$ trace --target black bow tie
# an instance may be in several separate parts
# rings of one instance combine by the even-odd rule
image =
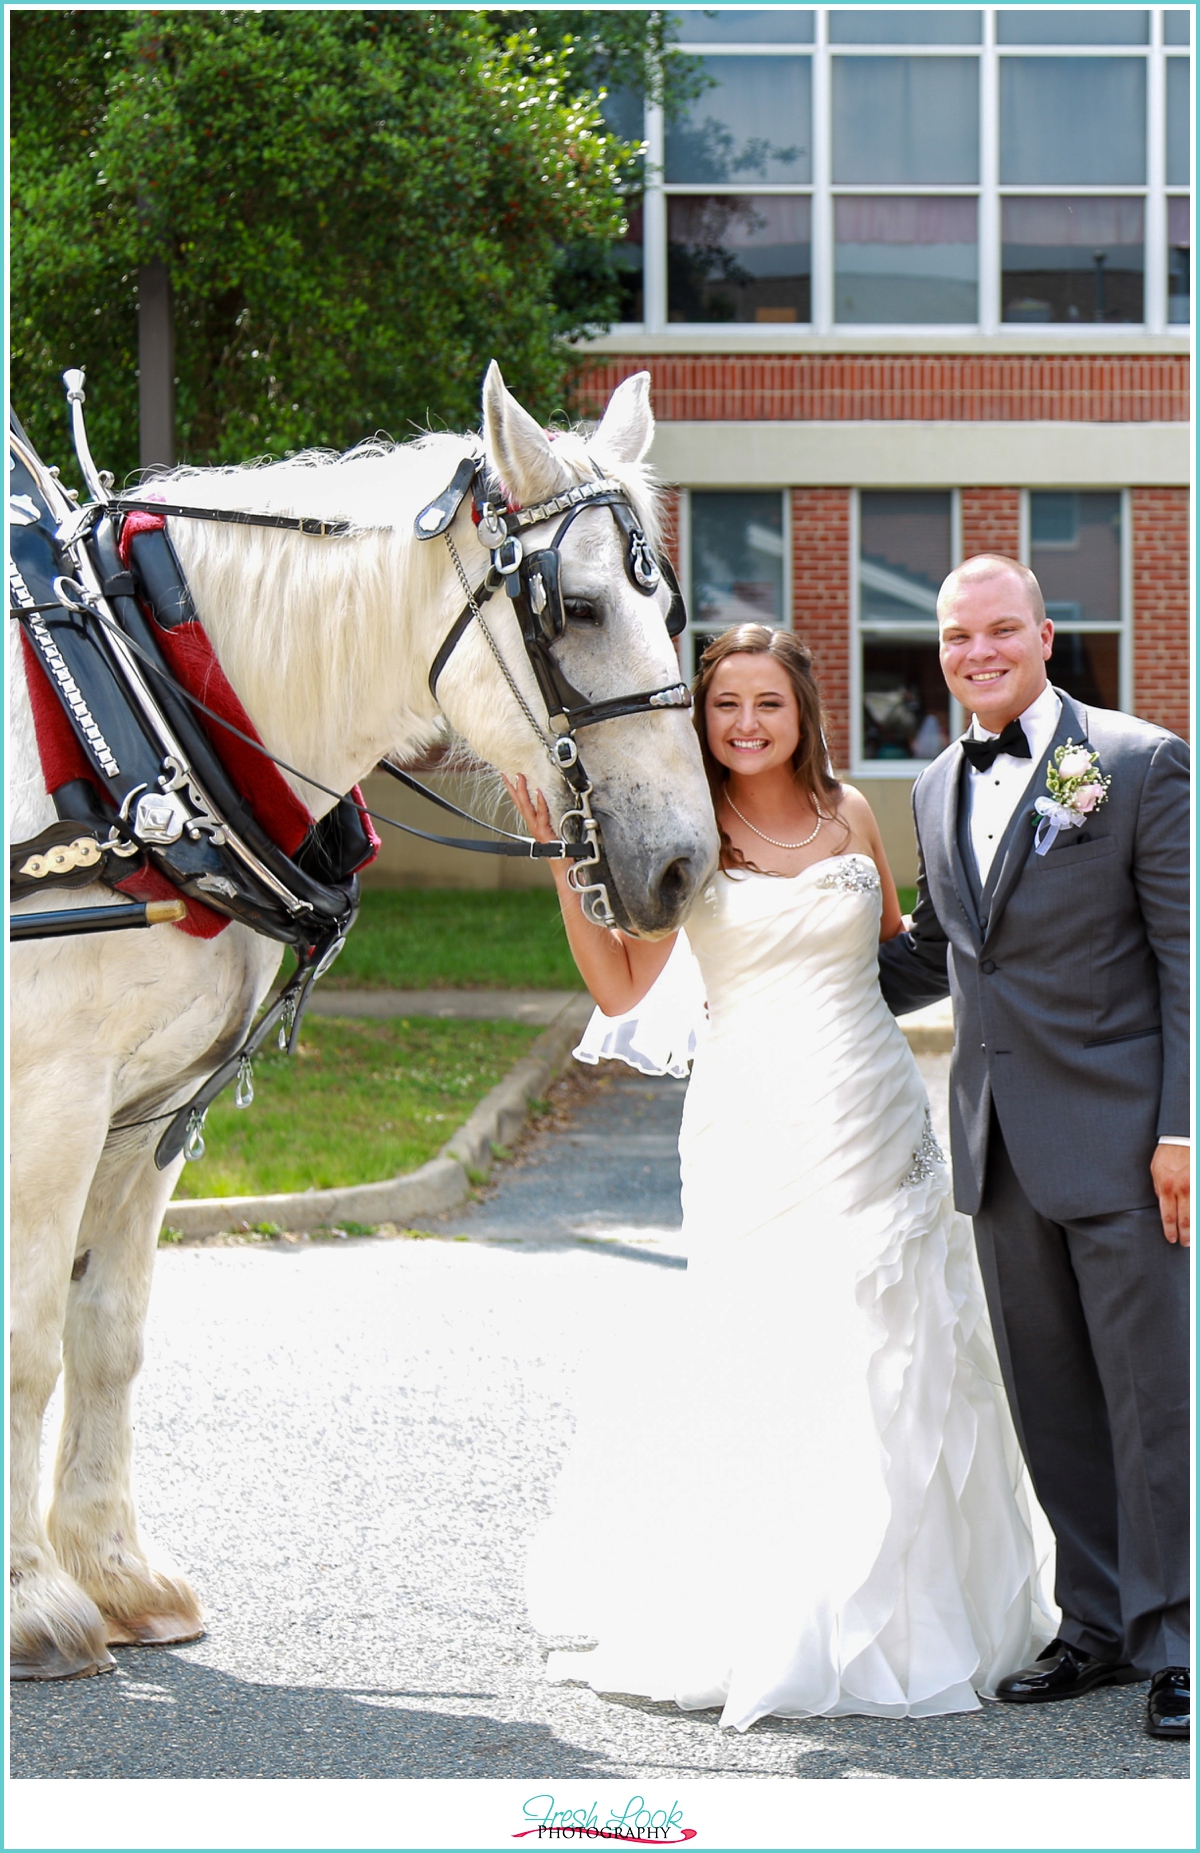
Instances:
[[[1019,720],[1015,719],[1008,723],[997,738],[980,739],[967,735],[961,741],[964,753],[974,769],[981,772],[989,771],[997,756],[1004,753],[1017,758],[1032,758],[1028,740]]]

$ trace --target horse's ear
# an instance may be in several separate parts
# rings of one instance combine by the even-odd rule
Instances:
[[[494,360],[490,363],[483,385],[483,422],[488,462],[516,505],[529,506],[556,494],[570,483],[570,475],[556,457],[546,432],[506,389],[499,367]]]
[[[616,465],[638,464],[648,451],[654,435],[655,423],[650,404],[650,372],[642,371],[626,379],[614,391],[601,422],[587,448],[600,461],[606,458]]]

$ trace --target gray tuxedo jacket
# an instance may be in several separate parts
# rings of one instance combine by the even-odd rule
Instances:
[[[920,775],[912,794],[921,862],[912,931],[880,947],[880,977],[886,1001],[899,1014],[951,995],[955,1014],[950,1117],[956,1206],[971,1215],[981,1204],[993,1104],[1017,1175],[1030,1203],[1050,1220],[1063,1221],[1154,1205],[1149,1165],[1159,1136],[1189,1133],[1189,871],[1190,803],[1187,748],[1174,734],[1118,712],[1085,708],[1059,690],[1063,711],[1050,751],[1037,762],[982,888],[962,820],[965,755],[956,741]],[[1090,746],[1111,782],[1107,800],[1081,827],[1062,832],[1044,857],[1034,854],[1033,803],[1046,789],[1046,767],[1055,747],[1069,740]]]

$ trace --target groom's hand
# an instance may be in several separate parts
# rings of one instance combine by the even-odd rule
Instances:
[[[1165,1237],[1170,1242],[1190,1247],[1190,1147],[1161,1142],[1156,1148],[1151,1166],[1152,1179],[1158,1199]]]

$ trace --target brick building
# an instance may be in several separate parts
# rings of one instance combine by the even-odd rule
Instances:
[[[618,96],[609,107],[622,132],[646,134],[647,182],[624,253],[627,320],[589,346],[584,400],[599,405],[622,377],[648,367],[659,428],[653,460],[672,491],[673,543],[692,614],[685,668],[709,635],[749,617],[793,626],[813,648],[830,717],[833,760],[873,801],[901,880],[913,877],[909,795],[915,774],[966,722],[949,702],[937,667],[934,601],[939,580],[957,560],[989,548],[1026,560],[1038,574],[1058,633],[1051,675],[1085,701],[1128,709],[1187,735],[1189,710],[1190,9],[1176,8],[737,8],[680,10],[682,48],[703,60],[709,84],[684,120],[665,128],[660,113]]]

